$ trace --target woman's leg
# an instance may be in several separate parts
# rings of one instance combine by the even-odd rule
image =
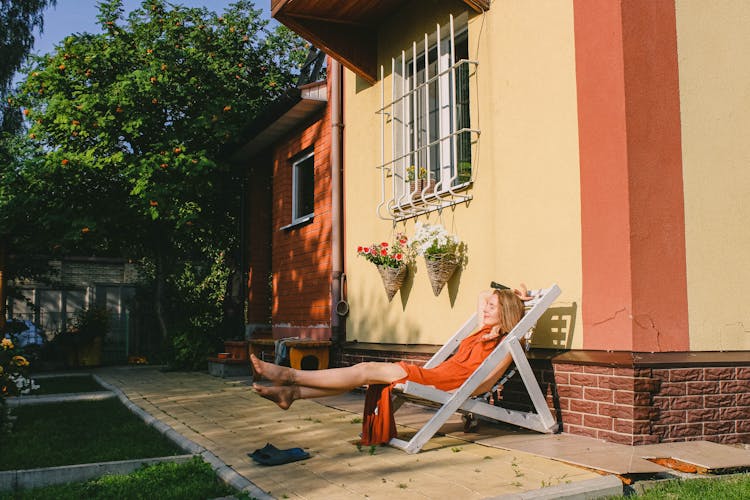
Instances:
[[[361,363],[350,367],[319,370],[298,370],[267,363],[251,355],[251,360],[255,373],[259,374],[270,380],[276,385],[294,385],[311,388],[326,389],[333,389],[344,392],[366,384],[388,384],[406,376],[406,372],[398,364],[377,362]]]
[[[299,399],[310,399],[337,395],[346,392],[346,390],[330,389],[320,389],[316,388],[302,387],[295,385],[273,386],[266,386],[253,384],[253,390],[261,396],[274,402],[282,409],[287,410],[293,402]]]

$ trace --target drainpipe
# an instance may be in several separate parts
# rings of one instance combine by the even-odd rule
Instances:
[[[329,76],[331,80],[330,110],[331,114],[331,148],[330,152],[331,176],[331,194],[332,198],[331,215],[332,280],[331,309],[331,332],[333,344],[337,346],[345,341],[345,319],[337,314],[337,307],[342,297],[343,251],[343,200],[342,179],[343,175],[342,160],[342,137],[343,133],[342,110],[342,76],[341,65],[332,58],[329,58]]]

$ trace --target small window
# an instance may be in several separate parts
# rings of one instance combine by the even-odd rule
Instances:
[[[315,183],[314,172],[314,153],[311,152],[294,161],[292,167],[293,173],[292,196],[292,224],[300,223],[310,219],[314,214],[314,187]]]

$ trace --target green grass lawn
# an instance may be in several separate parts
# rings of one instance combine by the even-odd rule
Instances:
[[[46,487],[12,493],[0,493],[0,500],[77,500],[82,499],[93,500],[128,499],[197,500],[221,497],[233,494],[239,498],[248,498],[247,495],[241,495],[219,481],[210,466],[199,458],[195,458],[191,461],[183,464],[163,463],[145,467],[129,475],[108,476],[82,483],[74,483]]]
[[[12,414],[18,417],[11,434],[3,439],[0,457],[0,470],[25,469],[164,456],[182,454],[181,450],[167,438],[144,423],[118,400],[113,398],[107,400],[87,402],[75,402],[22,406],[13,409]]]
[[[35,378],[35,382],[41,387],[33,392],[34,395],[47,395],[67,393],[77,393],[102,391],[105,389],[96,382],[92,376],[88,375],[81,375],[79,376],[68,376]]]
[[[732,500],[742,500],[750,498],[750,474],[745,473],[723,478],[697,479],[666,481],[657,485],[641,494],[629,496],[611,497],[611,500],[627,499],[650,500],[707,500],[711,499]]]

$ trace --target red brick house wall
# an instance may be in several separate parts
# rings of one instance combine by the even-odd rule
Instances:
[[[330,317],[331,313],[331,219],[330,115],[327,106],[324,111],[286,139],[274,150],[273,161],[272,250],[272,318],[273,336],[277,338],[297,336],[329,340],[331,333]],[[292,222],[292,163],[299,155],[312,149],[314,153],[314,218],[310,222],[282,230]]]

